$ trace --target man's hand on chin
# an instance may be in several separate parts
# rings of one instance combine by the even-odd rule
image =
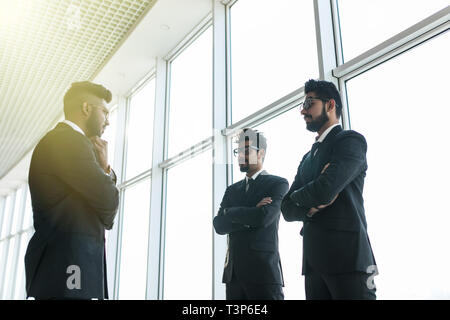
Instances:
[[[89,138],[92,143],[94,147],[95,153],[96,151],[97,160],[100,166],[105,172],[105,173],[109,174],[111,171],[110,167],[108,163],[108,141],[104,140],[97,136],[93,136]]]

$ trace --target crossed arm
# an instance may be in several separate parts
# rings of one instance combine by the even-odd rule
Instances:
[[[361,169],[365,162],[365,156],[367,148],[365,140],[361,135],[351,132],[337,140],[330,162],[326,164],[321,173],[317,178],[303,186],[296,186],[297,177],[288,194],[283,201],[281,209],[284,217],[286,221],[304,221],[307,216],[310,217],[322,209],[330,205],[336,200],[340,193],[361,171]]]
[[[218,234],[227,234],[235,232],[248,230],[252,228],[263,228],[273,223],[279,215],[281,202],[288,189],[288,183],[285,179],[282,183],[276,183],[271,190],[268,197],[263,198],[255,207],[246,207],[242,206],[234,207],[230,207],[230,188],[227,189],[224,196],[217,216],[214,218],[213,223],[215,229]]]
[[[294,201],[291,197],[292,193],[296,191],[294,184],[291,189],[283,200],[282,199],[281,210],[286,221],[304,221],[305,217],[311,217],[318,212],[323,209],[330,205],[335,201],[339,194],[334,197],[330,203],[317,206],[318,207],[307,208],[302,206]],[[322,170],[321,173],[322,175],[330,164],[331,163],[327,163]]]

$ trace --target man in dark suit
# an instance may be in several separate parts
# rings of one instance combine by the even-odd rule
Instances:
[[[351,130],[343,130],[339,124],[342,109],[342,105],[339,93],[334,84],[324,81],[309,80],[305,85],[306,98],[301,110],[308,130],[319,133],[312,148],[303,158],[299,166],[295,180],[282,202],[281,210],[286,221],[303,221],[303,228],[300,233],[303,237],[303,273],[305,277],[306,299],[376,299],[372,273],[376,272],[376,265],[367,232],[367,226],[363,203],[363,186],[367,168],[366,153],[367,145],[363,135]]]
[[[267,146],[265,137],[261,133],[251,129],[244,129],[238,137],[239,148],[233,151],[238,158],[241,172],[246,172],[246,178],[234,184],[226,189],[219,211],[213,222],[216,232],[221,235],[228,234],[228,247],[223,276],[223,281],[226,285],[226,300],[232,300],[254,299],[279,300],[285,299],[282,288],[284,284],[278,247],[278,230],[281,200],[288,190],[289,186],[286,179],[276,176],[267,174],[262,168]]]
[[[38,299],[107,299],[105,247],[104,242],[105,229],[111,229],[118,206],[118,190],[115,185],[116,177],[108,164],[107,153],[107,142],[100,138],[108,123],[108,110],[104,104],[111,101],[111,92],[102,86],[87,81],[74,83],[64,96],[64,112],[66,120],[60,123],[40,140],[33,153],[29,173],[29,185],[32,203],[35,232],[28,245],[25,257],[26,281],[27,297]]]

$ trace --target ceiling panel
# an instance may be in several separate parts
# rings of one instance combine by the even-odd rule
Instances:
[[[93,79],[141,19],[155,4],[156,0],[72,0],[0,0],[0,180],[21,159],[34,147],[37,142],[61,116],[63,107],[62,98],[69,85],[75,81]]]

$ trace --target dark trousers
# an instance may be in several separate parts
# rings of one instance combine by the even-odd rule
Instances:
[[[284,295],[282,285],[274,284],[254,284],[244,283],[237,280],[233,273],[232,280],[228,283],[226,283],[226,300],[284,300]]]
[[[319,273],[311,270],[305,277],[305,291],[307,300],[376,300],[376,288],[371,288],[370,285],[374,283],[368,279],[371,274],[360,272],[328,275]]]

